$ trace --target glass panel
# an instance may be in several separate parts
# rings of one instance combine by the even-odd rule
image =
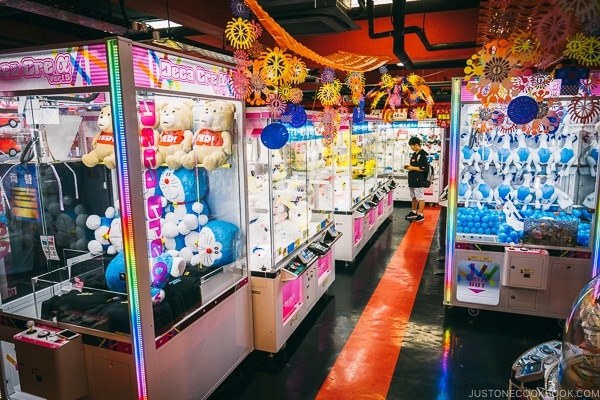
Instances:
[[[590,229],[595,213],[596,161],[593,155],[598,151],[597,133],[594,126],[572,123],[568,115],[555,128],[542,133],[522,131],[518,126],[509,131],[504,131],[505,127],[500,125],[495,129],[479,132],[472,122],[478,120],[482,109],[480,104],[465,103],[462,107],[461,118],[457,222],[458,240],[506,244],[512,243],[555,248],[590,247]],[[566,110],[569,102],[557,99],[553,106]]]
[[[334,203],[336,211],[349,211],[356,205],[377,189],[377,164],[378,150],[376,140],[375,122],[366,122],[361,124],[354,124],[350,127],[341,126],[333,143],[333,161],[335,168],[335,180]]]
[[[0,127],[0,140],[4,146],[0,151],[0,175],[2,179],[2,196],[0,226],[1,246],[0,273],[0,294],[4,310],[16,310],[29,308],[26,314],[33,314],[31,278],[61,268],[65,263],[64,251],[68,249],[85,250],[92,237],[86,226],[87,216],[98,212],[107,205],[112,194],[111,189],[105,185],[106,173],[102,168],[88,168],[82,164],[79,157],[89,149],[98,128],[94,121],[100,108],[104,102],[105,93],[71,95],[58,97],[26,96],[0,99],[0,105],[5,113],[5,125]]]
[[[0,293],[3,310],[24,316],[61,322],[111,332],[129,333],[129,325],[118,198],[110,110],[106,94],[82,94],[57,97],[21,97],[0,99],[4,111],[11,111],[0,131],[5,148],[0,148],[0,175],[2,179],[2,200],[0,210]],[[142,160],[145,168],[142,178],[146,191],[142,200],[146,211],[151,268],[150,272],[157,334],[163,333],[194,311],[203,307],[245,277],[243,230],[239,154],[236,135],[241,130],[243,106],[238,102],[212,102],[207,99],[139,93],[138,98]],[[212,158],[193,152],[179,160],[188,162],[187,167],[169,169],[168,150],[161,154],[159,134],[169,130],[158,123],[169,118],[158,115],[166,104],[188,107],[189,125],[185,133],[191,147],[193,138],[200,142],[213,134],[225,149]],[[228,109],[226,125],[217,133],[214,111],[216,107]],[[204,131],[207,114],[211,115],[211,132]],[[83,302],[81,292],[87,294]]]
[[[241,131],[242,106],[239,102],[145,93],[138,93],[137,101],[140,129],[144,192],[151,274],[151,294],[155,308],[155,321],[159,326],[164,319],[160,307],[167,302],[175,320],[209,303],[247,274],[242,262],[245,249],[241,234],[246,221],[242,220],[239,155],[236,148],[237,132]],[[171,327],[170,320],[161,325],[166,328]]]
[[[298,253],[303,246],[320,233],[332,222],[334,189],[331,156],[331,143],[325,140],[309,121],[300,127],[293,127],[287,123],[283,124],[288,136],[287,141],[279,148],[267,148],[261,136],[264,127],[271,123],[270,112],[265,108],[251,108],[247,110],[246,140],[248,184],[250,266],[253,272],[272,272],[286,263],[292,255]]]

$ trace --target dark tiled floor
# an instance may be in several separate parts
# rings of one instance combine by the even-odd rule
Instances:
[[[561,320],[482,311],[475,317],[469,315],[466,309],[445,307],[442,303],[443,263],[435,260],[439,249],[438,240],[433,240],[387,398],[391,400],[465,400],[497,391],[507,391],[511,366],[518,356],[536,344],[561,337],[562,333]],[[272,355],[256,351],[249,355],[212,395],[209,400],[294,400],[314,399],[360,316],[394,252],[407,231],[409,224],[403,217],[408,211],[407,204],[397,203],[394,212],[394,221],[383,226],[370,247],[366,247],[353,265],[339,263],[336,267],[336,279],[326,295],[322,298],[279,353]]]

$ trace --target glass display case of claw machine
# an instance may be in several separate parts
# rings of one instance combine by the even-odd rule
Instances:
[[[425,120],[409,120],[386,122],[381,122],[379,129],[383,131],[387,132],[386,136],[393,136],[393,152],[394,156],[392,166],[394,179],[397,186],[394,190],[394,200],[399,201],[411,201],[408,185],[408,176],[407,171],[403,167],[409,163],[411,152],[408,142],[411,137],[415,136],[421,139],[422,147],[429,155],[429,162],[434,168],[435,173],[434,178],[430,187],[424,188],[425,200],[428,203],[437,203],[443,186],[440,179],[443,162],[442,142],[443,136],[443,128],[438,127],[436,119],[427,119]]]
[[[246,212],[244,166],[242,162],[244,105],[230,93],[230,67],[117,37],[97,42],[0,54],[0,102],[19,121],[0,128],[6,140],[16,143],[0,157],[1,209],[0,305],[3,359],[2,372],[5,384],[0,387],[1,397],[36,395],[46,398],[201,398],[208,395],[253,348],[251,302],[245,240]]]
[[[597,235],[596,217],[598,184],[596,155],[598,150],[598,120],[594,117],[583,120],[575,113],[578,97],[560,95],[560,82],[553,81],[548,85],[546,97],[538,101],[524,93],[514,97],[508,105],[492,108],[482,107],[457,77],[453,82],[452,122],[450,140],[448,230],[445,303],[474,309],[486,309],[559,318],[566,318],[577,294],[597,271],[593,261],[598,250],[594,239]],[[532,109],[539,110],[527,117]]]
[[[246,114],[246,145],[249,213],[248,236],[249,260],[253,300],[255,349],[276,354],[294,331],[335,279],[335,264],[333,258],[333,246],[341,236],[333,226],[333,205],[334,185],[333,166],[327,163],[324,156],[332,151],[329,144],[309,121],[295,126],[272,119],[267,108],[248,108]],[[285,140],[279,141],[283,134]]]
[[[393,219],[394,195],[394,189],[396,186],[394,179],[394,167],[395,159],[394,155],[395,147],[395,135],[393,129],[382,129],[383,121],[377,118],[374,121],[377,127],[376,133],[377,153],[376,165],[377,177],[377,189],[375,199],[380,199],[377,210],[378,218],[389,219]],[[375,116],[367,115],[367,120],[375,119]]]
[[[377,122],[366,119],[363,123],[342,124],[333,140],[331,159],[335,174],[334,203],[336,227],[343,235],[335,248],[335,259],[340,261],[353,262],[357,255],[384,222],[392,215],[393,207],[393,202],[388,193],[392,192],[393,184],[390,179],[384,183],[378,180],[378,172],[377,161],[382,151],[382,145],[378,143]]]

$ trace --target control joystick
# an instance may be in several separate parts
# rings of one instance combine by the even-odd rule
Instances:
[[[32,334],[38,331],[35,329],[35,325],[34,321],[29,320],[26,324],[27,330],[26,334]]]

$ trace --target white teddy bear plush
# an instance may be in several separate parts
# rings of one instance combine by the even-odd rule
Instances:
[[[183,157],[182,162],[183,166],[189,169],[195,168],[197,164],[202,164],[207,171],[212,171],[227,162],[231,154],[232,148],[232,133],[235,117],[235,104],[220,100],[206,101],[202,114],[201,123],[201,127],[195,132],[193,142],[193,151]]]

